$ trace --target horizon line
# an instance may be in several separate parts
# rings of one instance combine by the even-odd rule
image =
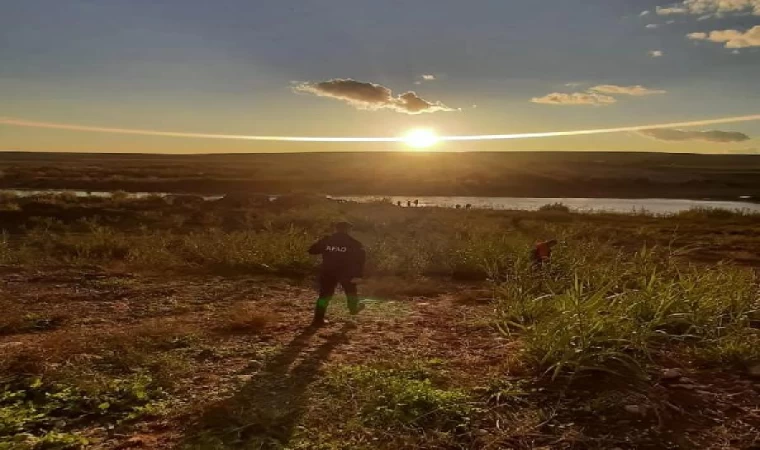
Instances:
[[[249,135],[202,133],[107,127],[50,122],[41,122],[9,117],[0,117],[0,125],[37,128],[56,129],[71,131],[168,137],[208,139],[242,140],[279,142],[346,143],[406,143],[408,138],[404,136],[388,137],[341,137],[319,136],[283,136]],[[729,123],[747,122],[760,120],[760,114],[747,115],[690,121],[591,129],[524,133],[436,136],[436,142],[482,141],[526,139],[604,134],[672,128],[682,128]]]

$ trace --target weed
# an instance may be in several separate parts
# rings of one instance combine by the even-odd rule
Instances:
[[[20,442],[31,448],[68,448],[87,444],[87,440],[77,434],[77,430],[93,423],[115,426],[161,411],[159,402],[164,396],[163,392],[155,386],[150,376],[139,373],[128,378],[104,379],[85,387],[44,380],[39,378],[28,380],[17,379],[7,383],[0,397],[0,449],[4,445],[11,447]]]
[[[350,395],[359,405],[358,416],[368,426],[384,429],[406,429],[450,431],[460,430],[468,428],[476,409],[471,403],[467,394],[463,391],[436,388],[426,376],[419,371],[387,370],[376,369],[364,366],[344,366],[332,373],[327,381],[336,396]]]
[[[751,327],[752,317],[757,316],[760,288],[754,274],[749,270],[723,265],[706,268],[680,264],[661,251],[644,248],[629,258],[623,255],[596,260],[570,254],[556,266],[538,273],[517,265],[508,282],[497,288],[501,328],[508,334],[518,333],[523,337],[526,355],[539,370],[555,378],[561,374],[574,375],[590,371],[599,371],[640,376],[656,351],[667,345],[684,345],[696,349],[703,359],[749,365],[758,355],[753,344],[758,338],[757,330]]]

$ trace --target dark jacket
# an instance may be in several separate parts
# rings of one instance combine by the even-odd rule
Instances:
[[[366,255],[362,244],[351,236],[345,233],[336,233],[332,235],[322,238],[311,246],[308,251],[313,255],[322,255],[322,264],[321,269],[323,273],[327,273],[342,277],[354,278],[363,276]]]

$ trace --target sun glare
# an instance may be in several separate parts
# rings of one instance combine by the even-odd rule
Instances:
[[[439,142],[439,139],[433,130],[427,129],[416,129],[408,132],[404,137],[404,142],[409,146],[417,149],[428,148]]]

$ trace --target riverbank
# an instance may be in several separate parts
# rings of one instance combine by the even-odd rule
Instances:
[[[386,202],[364,203],[342,203],[315,196],[284,196],[272,200],[265,196],[247,196],[208,200],[192,196],[134,198],[124,195],[80,198],[73,195],[23,197],[6,196],[0,199],[0,219],[7,243],[4,257],[9,261],[68,263],[80,258],[92,263],[107,262],[116,254],[126,262],[161,264],[170,268],[229,264],[218,250],[234,252],[238,268],[272,273],[270,257],[282,262],[282,273],[308,272],[312,267],[307,256],[292,249],[329,230],[335,218],[345,218],[355,223],[360,237],[385,262],[381,270],[406,275],[452,274],[462,264],[454,258],[479,239],[495,254],[524,253],[533,241],[553,237],[573,241],[577,239],[599,239],[632,252],[644,247],[660,246],[679,249],[693,261],[730,260],[741,264],[756,265],[760,260],[760,242],[752,238],[759,233],[757,214],[724,210],[692,209],[665,216],[659,216],[640,211],[635,214],[593,213],[572,212],[561,206],[551,205],[539,211],[460,210],[449,208],[401,208]],[[486,275],[469,260],[465,271],[477,272],[479,278]],[[240,241],[258,250],[249,252],[240,249]],[[393,266],[408,258],[412,267]],[[93,242],[105,249],[92,250]],[[269,249],[265,255],[259,245]],[[402,252],[404,258],[392,254]]]

